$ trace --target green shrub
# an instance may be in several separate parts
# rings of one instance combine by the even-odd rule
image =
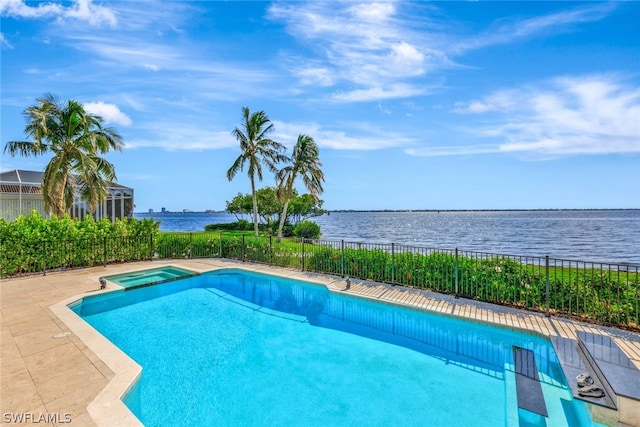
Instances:
[[[227,223],[209,224],[205,226],[205,231],[253,231],[254,229],[253,222],[242,219],[235,222]],[[260,231],[266,231],[269,229],[268,225],[259,223],[258,227]]]
[[[321,235],[320,228],[314,221],[305,220],[298,223],[294,228],[293,232],[294,236],[299,238],[310,239],[319,239]]]
[[[282,233],[282,237],[290,237],[294,236],[294,226],[290,224],[286,223],[283,226]],[[271,235],[273,236],[277,236],[279,226],[279,222],[275,221],[274,220],[271,224]]]
[[[106,219],[96,221],[89,216],[81,221],[67,216],[60,218],[43,219],[35,210],[31,215],[18,217],[13,223],[0,220],[0,276],[5,277],[13,275],[53,269],[88,266],[99,264],[147,259],[151,256],[153,240],[158,231],[159,224],[150,219],[139,220],[126,218],[112,223]]]

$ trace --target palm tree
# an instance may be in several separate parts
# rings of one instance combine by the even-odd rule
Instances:
[[[260,182],[263,178],[262,163],[266,165],[271,172],[277,173],[277,163],[289,160],[287,156],[281,153],[286,149],[283,145],[266,137],[273,129],[273,125],[263,110],[251,114],[248,107],[242,107],[243,117],[242,129],[236,127],[232,133],[240,143],[241,153],[227,172],[227,177],[230,182],[239,171],[243,170],[246,161],[248,164],[247,173],[251,183],[253,203],[253,218],[255,235],[258,236],[258,224],[257,201],[255,183],[256,176]]]
[[[324,181],[324,175],[321,169],[322,165],[319,159],[319,149],[313,138],[307,135],[300,134],[294,147],[290,165],[287,166],[280,170],[277,177],[279,184],[278,188],[280,197],[284,200],[284,205],[278,228],[278,240],[282,238],[282,230],[286,219],[289,202],[291,198],[295,181],[298,176],[301,176],[305,186],[313,198],[317,200],[318,196],[323,192],[322,182]]]
[[[106,199],[108,183],[116,180],[115,167],[99,155],[106,153],[111,149],[122,151],[123,145],[122,138],[115,129],[103,127],[101,117],[87,113],[81,104],[72,100],[62,103],[52,94],[47,94],[36,100],[36,104],[24,110],[28,123],[25,128],[25,133],[35,141],[9,141],[3,150],[13,156],[19,154],[26,157],[42,155],[51,151],[53,157],[46,166],[43,177],[42,188],[45,210],[59,217],[70,211],[77,193],[87,204],[92,214],[98,205]]]

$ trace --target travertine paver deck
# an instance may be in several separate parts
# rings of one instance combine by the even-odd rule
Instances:
[[[350,290],[342,278],[274,267],[215,259],[142,262],[114,265],[0,281],[0,371],[1,379],[0,410],[3,426],[16,424],[15,420],[6,417],[24,416],[28,422],[19,425],[51,426],[56,425],[84,426],[99,425],[138,425],[137,421],[119,400],[139,373],[140,367],[132,361],[67,308],[66,304],[80,297],[100,292],[98,279],[102,276],[166,265],[173,265],[201,272],[222,268],[240,268],[304,280],[327,286],[331,291],[347,293],[391,304],[401,304],[476,321],[498,324],[509,328],[529,330],[547,336],[556,335],[574,339],[578,331],[606,334],[612,337],[633,363],[640,368],[640,334],[633,333],[555,318],[547,318],[541,315],[419,290],[403,288],[351,279]],[[117,288],[109,284],[107,291]]]

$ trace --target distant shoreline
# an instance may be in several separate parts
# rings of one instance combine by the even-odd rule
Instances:
[[[557,209],[543,208],[545,209],[410,209],[392,210],[388,209],[372,210],[332,210],[328,212],[387,212],[396,213],[405,212],[409,213],[422,212],[516,212],[539,211],[549,211],[553,212],[568,211],[617,211],[640,210],[640,208],[604,208],[582,209],[561,208]]]
[[[550,208],[540,208],[538,209],[400,209],[396,210],[390,209],[373,209],[369,210],[343,209],[328,210],[329,213],[383,213],[387,212],[392,213],[414,213],[466,212],[552,212],[575,211],[639,211],[640,208]],[[204,211],[186,211],[144,212],[134,212],[134,215],[154,215],[177,214],[226,214],[226,211],[217,211],[208,210]]]

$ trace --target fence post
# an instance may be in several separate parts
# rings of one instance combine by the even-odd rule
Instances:
[[[242,235],[242,243],[241,254],[242,262],[245,262],[245,235]]]
[[[272,237],[270,234],[269,239],[269,265],[271,265],[273,264],[272,260],[273,256],[272,257],[273,252]]]
[[[455,251],[455,299],[459,298],[459,270],[458,253],[458,249],[456,246]]]
[[[46,275],[46,240],[43,240],[42,262],[42,265],[43,275]]]
[[[304,271],[305,269],[305,245],[304,247],[305,240],[303,236],[302,241],[302,254],[301,267],[301,271]]]
[[[550,317],[549,301],[550,299],[549,278],[549,258],[548,254],[545,258],[546,281],[545,298],[546,311],[545,314],[546,317]]]
[[[105,235],[103,238],[103,264],[105,268],[107,265],[107,238]]]
[[[394,285],[395,283],[395,267],[394,263],[395,253],[395,245],[392,241],[391,246],[391,284]]]
[[[344,278],[344,261],[345,263],[344,254],[344,240],[341,240],[341,274]]]
[[[188,258],[191,259],[192,257],[192,234],[194,233],[190,232],[189,234],[190,240],[189,245]]]
[[[149,254],[149,258],[152,262],[154,258],[153,241],[153,233],[151,233],[150,236],[150,241]]]

